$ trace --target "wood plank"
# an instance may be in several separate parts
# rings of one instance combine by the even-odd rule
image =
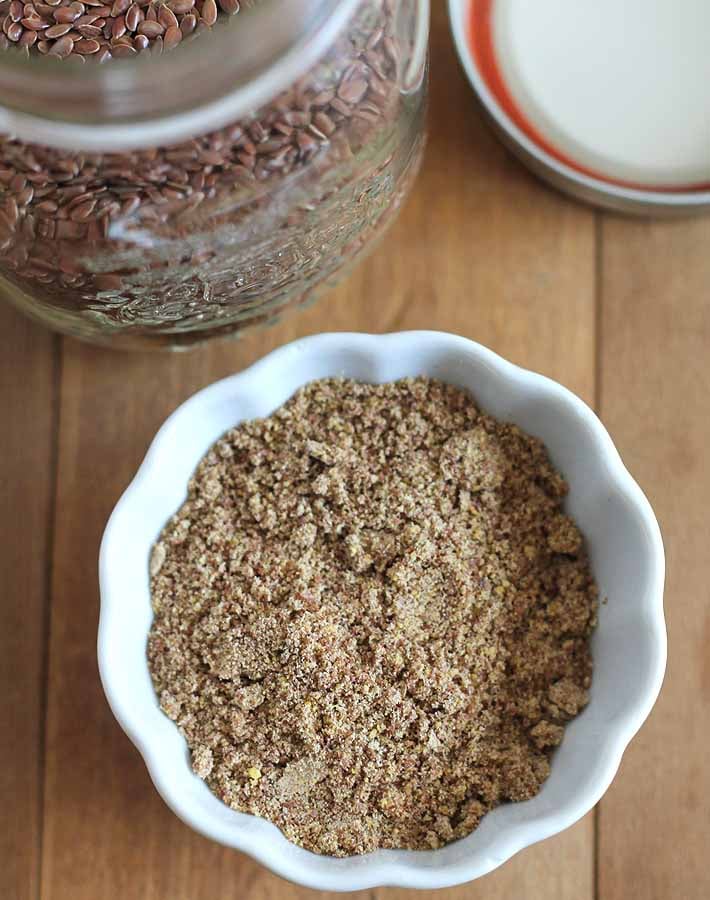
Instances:
[[[112,505],[134,472],[155,429],[176,404],[207,382],[236,370],[286,340],[317,331],[346,329],[378,331],[422,327],[448,329],[478,338],[517,361],[541,369],[591,399],[594,387],[594,215],[541,188],[502,150],[479,119],[451,50],[442,4],[435,11],[432,120],[432,138],[424,171],[404,214],[377,251],[342,285],[311,309],[265,332],[182,356],[112,355],[67,342],[62,393],[58,503],[61,525],[57,530],[47,757],[46,829],[43,859],[43,900],[86,900],[119,895],[125,900],[191,900],[196,897],[294,900],[318,895],[285,884],[238,854],[218,848],[190,832],[169,813],[152,788],[139,757],[113,721],[98,684],[95,657],[97,610],[96,557],[101,532]],[[592,897],[593,865],[591,824],[587,822],[534,850],[484,883],[497,896],[526,887],[526,898]],[[484,896],[475,888],[464,896]]]
[[[53,477],[55,430],[55,339],[2,302],[0,306],[0,332],[4,346],[0,359],[0,407],[2,468],[0,472],[0,533],[2,537],[2,597],[0,604],[0,714],[3,759],[0,768],[0,806],[5,814],[5,825],[0,831],[0,896],[21,900],[37,897],[40,852],[42,751],[41,742],[43,733],[48,547]]]
[[[627,753],[618,777],[600,808],[600,887],[603,900],[627,898],[632,883],[635,895],[653,900],[671,897],[700,900],[710,894],[707,853],[710,843],[710,769],[707,764],[707,748],[710,741],[710,682],[709,525],[710,488],[706,460],[710,434],[710,220],[653,223],[609,218],[603,225],[602,240],[601,413],[626,462],[646,492],[659,517],[667,552],[666,610],[671,652],[666,680],[657,707]]]

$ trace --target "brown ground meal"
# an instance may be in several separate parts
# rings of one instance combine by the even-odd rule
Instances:
[[[568,486],[551,465],[542,442],[480,412],[468,393],[424,377],[376,386],[334,379],[310,383],[268,419],[246,422],[225,435],[202,460],[190,484],[188,500],[164,530],[150,560],[155,617],[147,648],[150,670],[162,707],[188,740],[194,770],[227,805],[272,820],[294,842],[316,852],[340,856],[379,848],[435,848],[471,832],[491,807],[535,796],[548,775],[551,749],[561,741],[564,725],[586,705],[592,667],[588,640],[595,621],[597,591],[577,527],[560,509]]]

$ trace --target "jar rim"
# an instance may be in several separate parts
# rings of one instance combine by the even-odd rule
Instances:
[[[331,47],[363,0],[271,0],[242,10],[238,16],[219,22],[209,35],[209,44],[203,37],[181,48],[180,52],[133,60],[116,60],[107,65],[79,65],[42,58],[27,59],[13,53],[0,53],[0,132],[23,140],[62,148],[92,152],[129,150],[171,144],[223,127],[265,104],[303,76]]]

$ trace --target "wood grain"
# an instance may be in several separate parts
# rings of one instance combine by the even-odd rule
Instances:
[[[4,346],[0,358],[0,452],[3,458],[0,473],[0,532],[2,536],[0,619],[0,724],[2,759],[0,766],[0,804],[4,821],[0,833],[0,896],[20,900],[37,897],[40,852],[42,727],[44,714],[44,665],[46,642],[47,575],[55,429],[54,414],[54,347],[56,340],[3,304],[0,308],[0,331]]]
[[[707,855],[710,844],[710,772],[707,753],[710,736],[710,595],[708,585],[710,482],[706,457],[710,439],[710,222],[706,219],[688,222],[650,223],[609,218],[602,232],[601,413],[621,452],[658,514],[667,552],[666,609],[670,647],[667,677],[656,709],[627,752],[620,774],[600,807],[600,897],[606,900],[626,898],[633,883],[635,896],[656,900],[672,897],[700,900],[710,894]]]
[[[324,330],[387,330],[428,327],[457,331],[485,342],[514,360],[546,372],[590,399],[594,394],[595,248],[594,215],[539,186],[501,149],[480,120],[452,53],[442,4],[435,5],[432,92],[432,136],[424,170],[403,215],[377,251],[346,282],[311,309],[265,332],[182,356],[111,355],[66,341],[61,397],[56,544],[54,562],[42,888],[42,900],[91,900],[116,895],[125,900],[194,900],[201,897],[249,900],[295,900],[319,895],[282,883],[241,855],[221,849],[194,834],[167,811],[151,785],[140,758],[113,720],[99,686],[95,658],[95,640],[98,610],[96,560],[100,535],[111,507],[131,477],[159,423],[183,398],[212,380],[240,368],[264,352],[296,336]],[[449,894],[453,898],[525,896],[528,900],[593,896],[593,847],[591,822],[587,822],[527,853],[484,882]]]

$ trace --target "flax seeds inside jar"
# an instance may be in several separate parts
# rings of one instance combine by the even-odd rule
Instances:
[[[46,325],[81,338],[122,347],[158,345],[180,347],[273,319],[307,300],[344,271],[380,235],[401,204],[416,173],[423,145],[429,0],[116,0],[104,3],[100,0],[0,0],[0,290],[3,296]]]

